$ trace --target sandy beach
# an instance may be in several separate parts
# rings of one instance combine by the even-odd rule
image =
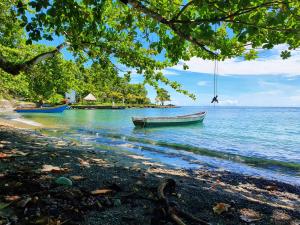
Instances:
[[[85,145],[60,138],[43,135],[37,130],[23,125],[21,130],[18,122],[1,122],[0,134],[0,224],[171,224],[290,224],[295,225],[300,223],[300,187],[256,177],[252,177],[224,171],[215,171],[207,169],[188,170],[172,168],[162,164],[155,163],[148,159],[140,156],[108,149]]]

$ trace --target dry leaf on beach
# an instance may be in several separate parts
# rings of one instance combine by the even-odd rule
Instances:
[[[42,169],[39,171],[43,172],[47,172],[58,173],[65,172],[69,169],[65,168],[62,168],[57,166],[47,165],[43,165]]]
[[[10,156],[8,154],[4,153],[0,153],[0,159],[8,158]]]
[[[96,195],[106,195],[111,193],[114,191],[112,189],[102,188],[104,189],[99,189],[92,191],[91,190],[91,194]]]
[[[260,220],[261,220],[261,215],[257,212],[251,209],[244,208],[240,210],[240,219],[243,221],[250,223],[250,222],[254,222]]]
[[[214,206],[213,209],[214,213],[218,214],[219,215],[224,212],[227,212],[228,210],[231,206],[229,204],[223,203],[216,203],[218,204]]]
[[[12,150],[11,153],[15,156],[26,156],[30,153],[27,153],[17,150]]]
[[[71,176],[70,178],[75,181],[77,181],[81,180],[86,179],[86,177],[80,176],[79,176],[73,175],[75,176]]]

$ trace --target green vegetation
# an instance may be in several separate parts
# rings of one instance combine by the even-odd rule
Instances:
[[[54,104],[60,102],[64,98],[64,94],[70,90],[75,90],[80,97],[84,97],[89,93],[93,93],[101,103],[106,103],[110,104],[113,102],[117,103],[140,104],[149,104],[150,100],[147,97],[147,92],[143,84],[130,84],[130,77],[127,73],[124,77],[119,77],[118,70],[111,64],[101,64],[95,61],[89,66],[83,66],[83,62],[78,59],[74,61],[65,60],[62,55],[54,54],[53,56],[42,61],[31,68],[23,71],[17,76],[13,76],[5,70],[0,70],[0,97],[11,98],[17,98],[37,102],[41,100]],[[42,52],[53,50],[45,45],[34,44],[30,45],[26,45],[25,32],[20,26],[20,21],[12,16],[10,1],[5,1],[0,1],[1,5],[0,18],[4,23],[0,25],[0,56],[7,58],[15,65]],[[2,6],[3,2],[5,3],[3,9]]]
[[[169,94],[165,89],[161,88],[157,89],[157,95],[156,100],[157,102],[161,102],[162,107],[163,106],[165,101],[171,101],[170,95]]]
[[[195,96],[182,89],[179,83],[170,81],[162,74],[161,70],[193,57],[222,60],[238,56],[243,56],[248,60],[255,59],[257,55],[257,48],[270,49],[279,44],[287,44],[287,49],[281,53],[283,60],[291,56],[290,50],[300,47],[300,2],[296,0],[285,1],[259,0],[206,1],[194,0],[187,1],[183,0],[101,0],[97,1],[87,0],[70,0],[66,1],[50,0],[20,0],[16,1],[0,0],[0,54],[1,82],[6,84],[1,87],[1,93],[17,95],[31,99],[46,98],[53,98],[67,89],[73,88],[83,95],[87,90],[93,91],[95,95],[118,102],[122,100],[139,103],[147,100],[144,95],[131,90],[127,77],[133,71],[144,76],[145,82],[158,89],[161,82],[170,86],[176,90],[195,99]],[[58,37],[62,41],[55,49],[35,44],[35,41],[46,40],[50,41]],[[71,62],[64,60],[57,54],[65,47],[73,54],[75,60]],[[120,65],[128,70],[124,79],[118,76],[119,71],[116,65]],[[109,83],[101,82],[109,77]],[[184,70],[189,68],[183,63]],[[103,85],[98,86],[93,81]]]

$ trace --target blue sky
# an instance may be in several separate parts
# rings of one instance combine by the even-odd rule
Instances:
[[[280,52],[288,48],[284,45],[280,45],[271,50],[265,50],[260,52],[260,57],[256,60],[250,61],[246,61],[239,59],[231,59],[219,63],[218,90],[220,105],[227,106],[300,106],[300,51],[296,50],[292,52],[292,57],[286,60],[280,59]],[[170,92],[172,100],[171,103],[178,105],[210,105],[211,98],[213,97],[213,62],[204,60],[197,58],[193,58],[185,63],[190,66],[188,71],[183,70],[182,65],[178,65],[172,68],[168,68],[162,72],[171,80],[177,81],[181,83],[184,89],[196,94],[198,100],[194,101],[182,95],[167,87],[165,88]],[[153,101],[155,97],[155,92],[152,88],[148,88],[150,97]],[[133,75],[133,82],[141,82],[142,78],[138,75]]]
[[[300,107],[300,49],[292,51],[292,57],[286,60],[280,59],[280,54],[282,50],[287,50],[287,45],[279,45],[271,50],[260,50],[258,60],[246,61],[240,58],[232,59],[219,62],[218,89],[218,93],[220,105],[229,106],[287,106]],[[182,62],[175,67],[166,69],[163,72],[169,79],[181,83],[183,88],[196,95],[197,100],[195,101],[175,91],[169,87],[161,85],[168,90],[171,95],[172,103],[178,105],[209,105],[213,95],[213,62],[204,60],[197,58],[193,58],[186,62]],[[43,40],[38,43],[52,46],[56,46],[64,41],[64,37],[54,37],[54,41],[51,42]],[[155,90],[151,87],[147,86],[150,99],[154,102],[156,94]],[[133,73],[132,78],[133,83],[143,82],[143,77]],[[73,59],[72,54],[65,49],[63,49],[62,53],[66,59]],[[185,63],[189,66],[189,70],[183,70],[182,64]],[[163,59],[162,54],[157,59]]]
[[[227,106],[294,106],[300,107],[300,50],[292,51],[292,57],[286,60],[280,59],[280,52],[288,47],[284,45],[280,45],[271,50],[264,50],[260,51],[258,60],[246,61],[239,59],[232,59],[223,61],[218,63],[219,72],[218,79],[218,93],[220,105]],[[163,85],[161,86],[168,90],[171,95],[171,104],[182,105],[200,105],[205,106],[209,105],[213,95],[213,62],[197,58],[193,58],[186,62],[182,62],[174,67],[165,69],[163,72],[170,80],[180,82],[183,88],[196,95],[197,100],[195,101]],[[63,38],[60,37],[51,42],[45,41],[40,41],[39,43],[55,46],[63,42]],[[143,82],[143,76],[133,73],[132,78],[133,83]],[[152,87],[147,86],[150,99],[154,102],[156,94]],[[66,59],[72,59],[72,55],[64,49],[62,52]],[[185,63],[189,66],[189,70],[183,70],[182,64]]]

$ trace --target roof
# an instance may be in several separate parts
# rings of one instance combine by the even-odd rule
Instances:
[[[90,94],[87,95],[84,99],[84,100],[89,101],[96,101],[96,100],[95,96],[90,93]]]

